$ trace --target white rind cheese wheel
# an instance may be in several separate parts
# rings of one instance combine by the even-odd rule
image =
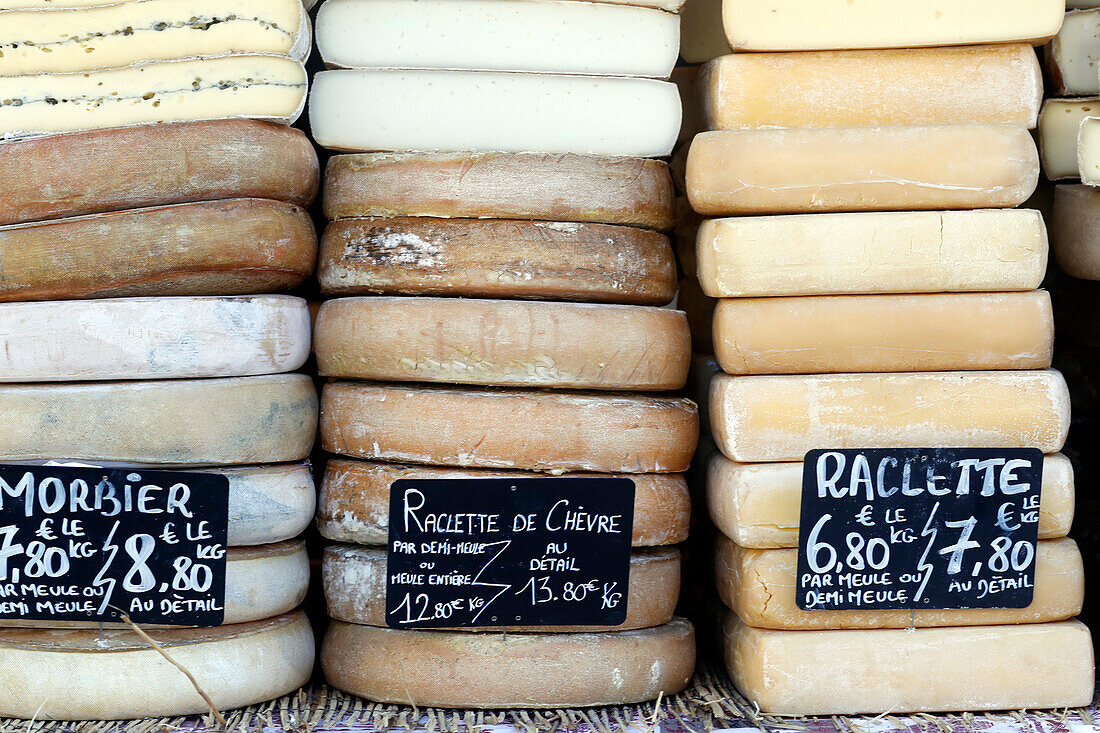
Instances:
[[[316,507],[316,494],[311,466],[307,463],[298,463],[235,468],[217,469],[209,472],[227,476],[229,481],[229,524],[228,541],[231,546],[251,546],[280,542],[296,537],[306,530],[313,519]]]
[[[1100,235],[1100,189],[1083,185],[1063,184],[1055,187],[1053,209],[1050,217],[1051,247],[1058,264],[1069,276],[1089,280],[1100,280],[1100,248],[1096,244]]]
[[[1100,59],[1100,38],[1097,34],[1097,27],[1100,22],[1100,10],[1080,10],[1066,13],[1061,28],[1046,48],[1046,62],[1053,88],[1053,93],[1062,96],[1096,95],[1100,90],[1097,64]]]
[[[81,630],[7,629],[0,631],[0,678],[5,694],[0,697],[0,715],[5,717],[68,720],[112,720],[205,714],[210,710],[189,679],[144,640],[128,629]],[[296,690],[310,680],[315,652],[313,632],[305,615],[299,611],[266,620],[211,629],[147,630],[181,666],[187,668],[220,711],[265,702]]]
[[[1039,143],[1043,172],[1048,179],[1053,181],[1080,178],[1078,159],[1078,139],[1082,122],[1087,117],[1100,115],[1100,97],[1094,97],[1071,99],[1049,99],[1044,102],[1039,119]]]
[[[496,631],[549,633],[554,632],[624,631],[663,625],[671,620],[679,599],[681,562],[680,551],[670,548],[634,550],[630,562],[629,587],[626,596],[627,619],[619,626],[525,626],[471,627],[460,630],[475,632]],[[359,547],[348,545],[334,545],[326,548],[322,567],[324,592],[329,615],[338,620],[350,623],[386,627],[387,551],[385,547]]]
[[[694,630],[689,622],[678,617],[668,624],[646,630],[571,634],[514,634],[395,630],[333,621],[322,646],[321,663],[328,683],[347,692],[376,701],[407,705],[457,708],[565,708],[636,703],[676,694],[687,686],[695,664]]]
[[[315,326],[315,352],[320,375],[386,381],[410,381],[499,386],[648,391],[678,390],[684,386],[690,359],[690,334],[684,313],[672,309],[617,305],[441,298],[364,297],[329,300],[320,307]]]

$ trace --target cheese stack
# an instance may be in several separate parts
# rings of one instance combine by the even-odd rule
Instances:
[[[681,123],[679,95],[668,79],[678,51],[678,2],[593,3],[570,0],[325,0],[317,19],[318,48],[331,70],[318,74],[309,106],[312,131],[321,146],[351,154],[332,157],[324,181],[324,213],[331,220],[322,239],[318,276],[323,293],[342,297],[324,303],[317,316],[315,346],[319,373],[333,379],[322,392],[322,442],[331,454],[319,500],[318,525],[335,542],[325,553],[322,576],[332,622],[321,655],[329,684],[373,700],[422,706],[556,708],[641,702],[683,690],[695,664],[693,627],[673,614],[681,587],[678,544],[687,537],[689,503],[684,475],[699,434],[696,404],[667,394],[685,386],[691,339],[684,314],[666,307],[676,295],[676,263],[666,232],[673,224],[672,182],[665,163],[647,158],[669,154]],[[630,477],[637,488],[626,622],[614,627],[553,626],[411,630],[386,628],[386,548],[390,486],[404,478],[520,478],[537,474]]]
[[[1082,556],[1067,535],[1073,506],[1072,469],[1060,453],[1070,423],[1066,382],[1051,367],[1053,328],[1049,295],[1040,289],[1047,258],[1046,230],[1039,212],[1010,209],[1028,199],[1037,184],[1038,158],[1031,136],[1043,90],[1033,47],[1058,31],[1063,1],[854,3],[843,0],[724,0],[721,9],[727,41],[738,52],[709,61],[698,80],[707,129],[694,139],[687,161],[686,188],[695,211],[710,218],[700,226],[696,261],[702,290],[719,301],[714,316],[714,353],[722,370],[710,387],[710,426],[720,452],[711,459],[707,475],[709,513],[721,533],[715,567],[719,595],[731,611],[724,630],[727,665],[738,688],[764,713],[801,715],[959,711],[1077,706],[1090,702],[1094,684],[1089,630],[1075,620],[1083,597]],[[1046,456],[1034,601],[1027,610],[802,612],[795,599],[802,458],[814,448],[1038,447]]]

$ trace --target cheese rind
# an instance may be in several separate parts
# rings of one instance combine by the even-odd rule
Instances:
[[[1060,30],[1045,49],[1046,62],[1055,94],[1067,96],[1096,95],[1100,90],[1100,80],[1098,76],[1097,63],[1100,59],[1100,10],[1078,10],[1066,13]]]
[[[1042,72],[1034,50],[1027,43],[933,49],[890,49],[884,50],[733,54],[714,59],[701,70],[699,84],[702,112],[706,127],[711,130],[822,127],[902,126],[977,123],[1035,126],[1043,94]]]
[[[1100,115],[1100,98],[1096,97],[1071,99],[1049,99],[1044,102],[1039,118],[1039,145],[1043,171],[1047,178],[1054,181],[1080,178],[1078,159],[1078,139],[1082,122],[1086,117]]]
[[[676,617],[671,623],[646,630],[569,634],[537,634],[434,632],[386,629],[334,621],[329,628],[321,651],[321,663],[328,683],[347,692],[381,702],[451,708],[565,708],[640,702],[674,694],[685,688],[693,672],[695,657],[694,630],[688,621]]]
[[[1096,246],[1100,233],[1100,191],[1088,186],[1063,184],[1055,187],[1053,208],[1050,219],[1052,249],[1059,266],[1070,276],[1088,280],[1100,280],[1100,249]]]
[[[404,479],[522,479],[536,476],[514,471],[489,471],[469,469],[398,465],[333,458],[328,461],[318,500],[317,526],[323,536],[334,541],[359,544],[386,545],[388,538],[389,496],[393,482]],[[642,474],[613,476],[606,474],[567,474],[561,478],[629,478],[635,485],[632,545],[638,547],[677,544],[687,539],[690,521],[690,499],[684,476],[676,474]]]
[[[488,219],[451,220],[428,218],[368,219],[342,219],[329,224],[323,235],[317,276],[323,292],[333,294],[369,294],[436,295],[588,301],[640,305],[664,305],[674,300],[676,289],[676,262],[666,236],[636,228],[594,224]]]
[[[948,628],[803,631],[760,630],[743,624],[730,614],[725,627],[726,663],[739,690],[764,713],[798,715],[831,715],[1065,708],[1089,705],[1094,693],[1093,648],[1089,629],[1077,620],[1051,623]]]
[[[684,387],[690,358],[690,335],[684,313],[670,309],[616,305],[438,298],[365,297],[330,300],[323,304],[316,318],[314,349],[320,375],[386,381],[408,381],[509,386],[652,391],[675,390]]]
[[[714,349],[723,370],[729,374],[803,374],[855,372],[903,372],[969,370],[1045,369],[1052,364],[1054,338],[1054,324],[1050,295],[1044,290],[1015,293],[992,293],[828,296],[721,299],[714,313]]]
[[[946,125],[925,127],[812,128],[777,130],[730,130],[701,133],[694,139],[687,160],[687,192],[694,210],[707,216],[853,211],[996,208],[1020,205],[1036,190],[1039,165],[1035,143],[1024,125]]]
[[[321,433],[324,450],[357,458],[423,464],[533,470],[548,472],[585,471],[617,473],[678,473],[687,469],[698,439],[697,405],[689,400],[655,396],[498,390],[480,390],[336,382],[325,385],[322,396]]]
[[[1090,186],[1100,186],[1100,117],[1087,117],[1082,120],[1079,132],[1078,143],[1078,169],[1083,183]]]
[[[1066,382],[1056,370],[1037,371],[959,372],[884,374],[858,374],[715,377],[711,390],[711,427],[717,444],[725,456],[740,462],[801,461],[808,451],[819,448],[970,447],[1038,448],[1048,454],[1062,449],[1069,428],[1070,406]]]

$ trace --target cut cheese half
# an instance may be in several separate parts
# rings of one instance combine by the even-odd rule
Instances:
[[[1100,238],[1100,192],[1093,187],[1063,184],[1055,187],[1053,208],[1050,218],[1052,249],[1059,266],[1070,276],[1088,280],[1100,280],[1100,247],[1096,246]]]
[[[154,123],[241,118],[250,118],[291,124],[300,115],[306,100],[307,77],[302,63],[284,56],[252,54],[155,62],[104,70],[0,77],[0,139]]]
[[[316,320],[315,351],[320,375],[361,379],[584,389],[661,391],[681,389],[685,384],[690,357],[690,335],[684,313],[670,309],[614,305],[436,298],[373,297],[330,300],[322,305]]]
[[[1025,41],[1039,46],[1058,32],[1065,6],[1064,0],[916,0],[856,2],[843,0],[723,0],[723,19],[727,37],[732,48],[741,51],[789,51],[942,46]]]
[[[677,473],[687,469],[698,439],[697,406],[688,399],[591,393],[561,393],[530,391],[477,390],[336,382],[324,386],[321,430],[323,449],[346,456],[388,461],[485,468],[525,469],[548,472],[587,471],[617,473]]]
[[[425,480],[440,479],[520,479],[534,477],[522,472],[398,465],[333,458],[328,461],[318,501],[317,526],[323,536],[334,541],[368,545],[387,545],[390,490],[394,481],[405,479]],[[677,544],[687,539],[690,521],[690,500],[684,476],[675,474],[643,474],[610,476],[606,474],[576,474],[575,478],[629,478],[635,485],[632,545],[638,547]]]
[[[802,374],[855,372],[897,372],[977,370],[1043,369],[1052,365],[1054,325],[1050,295],[1044,290],[1014,293],[946,293],[942,294],[825,296],[778,298],[738,298],[718,301],[714,316],[714,348],[723,370],[729,374]]]
[[[109,720],[205,714],[210,709],[187,676],[138,635],[127,629],[82,630],[6,629],[0,632],[0,666],[5,693],[0,700],[0,715],[26,719]],[[306,616],[298,611],[271,619],[210,629],[180,629],[147,631],[173,659],[190,672],[218,709],[227,710],[264,702],[292,692],[310,680],[314,659],[314,636]]]
[[[804,631],[777,631],[751,628],[730,615],[725,628],[725,657],[736,686],[763,713],[791,715],[833,715],[1038,709],[1088,706],[1094,694],[1094,660],[1090,631],[1078,620],[1052,623],[949,628]]]
[[[1023,125],[946,125],[925,127],[815,128],[780,130],[733,130],[702,133],[693,140],[687,163],[687,193],[697,213],[710,216],[753,214],[1011,207],[1023,203],[1037,187],[1039,164],[1035,143]]]
[[[724,455],[739,462],[801,461],[808,451],[819,448],[842,449],[912,447],[1036,448],[1048,453],[1062,449],[1069,428],[1070,406],[1067,385],[1058,371],[955,372],[892,374],[849,374],[798,376],[717,376],[711,388],[711,423],[715,440]]]
[[[0,382],[29,382],[228,377],[289,372],[302,366],[310,352],[310,321],[306,300],[289,296],[273,295],[244,297],[135,298],[0,304],[0,339],[6,347],[0,358]]]
[[[636,550],[631,557],[626,604],[627,614],[624,622],[616,626],[520,626],[508,624],[506,619],[497,627],[469,627],[466,631],[482,632],[489,631],[541,633],[560,632],[622,631],[660,626],[671,621],[679,598],[681,563],[680,551],[670,548]],[[325,599],[329,615],[338,620],[350,623],[386,627],[387,551],[385,547],[359,547],[348,545],[333,545],[326,548],[322,568]]]
[[[0,460],[25,460],[66,459],[141,463],[157,465],[215,465],[299,461],[308,455],[314,440],[317,417],[317,398],[312,380],[305,375],[293,374],[220,379],[15,386],[0,386],[0,419],[7,427],[0,438]]]
[[[709,516],[716,527],[739,545],[750,548],[794,548],[798,547],[803,469],[802,462],[745,464],[736,462],[716,453],[709,459],[706,476],[706,491]],[[1074,517],[1075,501],[1074,471],[1069,459],[1061,453],[1045,455],[1043,464],[1038,529],[1039,539],[1058,539],[1068,535]]]
[[[518,634],[395,630],[333,621],[322,646],[321,663],[328,683],[347,692],[380,702],[408,705],[456,708],[563,708],[636,703],[674,694],[686,688],[695,664],[694,630],[688,621],[678,618],[668,624],[646,630],[571,634]]]
[[[344,151],[451,151],[567,153],[658,158],[670,154],[680,129],[681,115],[679,92],[674,84],[650,79],[494,72],[374,70],[320,72],[315,76],[309,115],[313,137],[322,147]]]
[[[1049,180],[1075,179],[1080,177],[1078,161],[1078,139],[1082,121],[1087,117],[1100,115],[1100,98],[1096,97],[1073,99],[1049,99],[1044,102],[1039,119],[1039,143],[1043,172]]]
[[[732,52],[723,27],[722,14],[722,0],[687,0],[681,14],[681,57],[690,64],[700,64]]]
[[[527,153],[420,153],[400,152],[333,156],[325,172],[324,213],[330,219],[353,217],[454,217],[572,221],[636,226],[665,231],[674,223],[673,184],[666,164],[661,161],[623,157]]]
[[[1079,132],[1078,143],[1078,163],[1079,173],[1083,183],[1092,186],[1100,186],[1100,117],[1087,117],[1082,120]]]
[[[877,212],[730,218],[706,221],[700,226],[696,255],[699,280],[706,294],[721,298],[767,296],[1029,290],[1039,287],[1045,275],[1048,255],[1047,233],[1041,213],[1034,210],[988,210],[972,211],[916,212]]]
[[[1055,94],[1067,96],[1096,95],[1100,90],[1097,63],[1100,59],[1100,9],[1067,12],[1060,30],[1046,48],[1046,62]]]
[[[310,48],[310,22],[299,0],[131,0],[120,3],[71,8],[57,7],[0,10],[0,76],[55,72],[93,71],[144,62],[239,53],[284,54],[303,61]]]
[[[326,0],[317,15],[317,46],[326,64],[333,67],[479,70],[637,76],[667,78],[676,62],[679,48],[679,18],[656,9],[625,5],[555,0],[527,0],[521,3],[504,3],[494,0]]]

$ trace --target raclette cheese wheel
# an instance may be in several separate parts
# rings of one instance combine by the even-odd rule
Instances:
[[[653,391],[677,390],[684,386],[690,359],[690,335],[685,314],[671,309],[616,305],[438,298],[360,297],[331,300],[322,305],[316,320],[314,349],[320,375],[388,381],[410,381],[501,386]]]
[[[520,634],[398,630],[333,621],[322,646],[321,662],[327,682],[338,689],[376,701],[407,705],[454,708],[565,708],[638,703],[683,691],[692,675],[695,661],[694,629],[686,619],[676,618],[668,624],[650,629],[617,632]]]
[[[1090,186],[1071,184],[1061,184],[1054,188],[1054,206],[1050,216],[1051,238],[1051,247],[1058,264],[1065,273],[1073,277],[1088,280],[1100,280],[1100,248],[1097,243],[1100,232],[1100,190]]]
[[[406,479],[521,479],[539,476],[515,471],[497,471],[421,466],[410,466],[333,458],[328,461],[318,501],[317,525],[323,537],[340,542],[387,545],[390,488],[395,481]],[[635,486],[632,545],[638,547],[677,544],[687,539],[690,521],[690,499],[684,476],[675,474],[639,474],[610,476],[606,474],[574,474],[561,478],[629,478]]]
[[[1049,99],[1044,102],[1039,119],[1039,145],[1043,171],[1046,177],[1053,181],[1080,178],[1078,159],[1078,141],[1081,125],[1085,118],[1100,115],[1100,98],[1094,97],[1067,99]]]
[[[687,469],[698,440],[697,406],[691,400],[655,396],[449,388],[337,382],[324,386],[321,420],[322,446],[326,451],[352,457],[386,461],[485,468],[523,469],[550,472],[585,471],[617,473],[678,473]]]

